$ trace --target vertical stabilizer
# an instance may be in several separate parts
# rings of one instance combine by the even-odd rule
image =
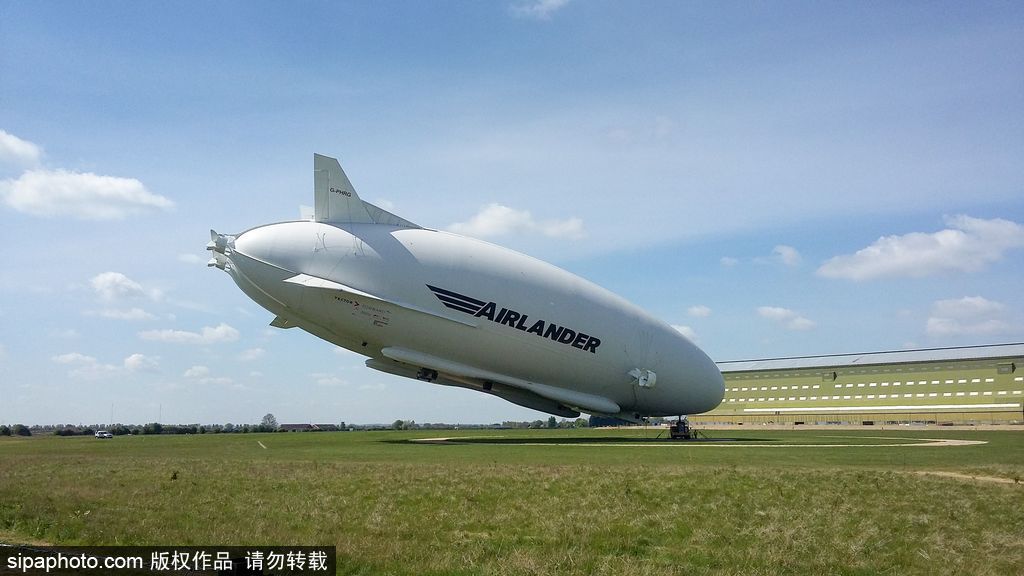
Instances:
[[[319,222],[352,223],[374,223],[372,218],[336,159],[314,153],[314,188],[315,196],[314,219]]]
[[[314,220],[319,222],[340,223],[372,223],[414,228],[421,227],[374,205],[361,200],[340,165],[337,159],[314,153],[314,193],[315,199]]]

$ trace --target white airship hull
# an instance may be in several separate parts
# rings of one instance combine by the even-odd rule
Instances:
[[[571,417],[580,412],[613,415],[632,420],[643,417],[701,413],[717,407],[724,394],[723,380],[715,364],[703,352],[675,330],[616,295],[562,269],[499,246],[445,232],[423,229],[404,221],[397,223],[296,221],[261,226],[230,238],[217,235],[212,243],[217,267],[224,267],[248,296],[276,315],[273,325],[285,328],[296,326],[335,344],[369,357],[366,366],[394,374],[483,391],[527,407]]]

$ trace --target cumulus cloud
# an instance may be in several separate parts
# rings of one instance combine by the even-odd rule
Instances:
[[[132,321],[156,320],[156,316],[140,308],[135,307],[128,309],[104,309],[85,312],[87,315],[110,319]]]
[[[40,159],[42,155],[42,151],[40,147],[33,143],[22,139],[3,130],[0,130],[0,164],[22,168],[33,167],[39,164]]]
[[[809,330],[815,327],[816,323],[802,316],[794,310],[781,307],[767,306],[762,306],[757,309],[758,315],[790,330],[797,331],[802,331]]]
[[[98,296],[105,301],[115,301],[123,299],[140,298],[147,296],[146,292],[139,283],[118,272],[105,272],[95,276],[90,280],[90,284]]]
[[[337,375],[329,373],[314,373],[309,375],[315,384],[322,387],[341,387],[348,386],[348,383]]]
[[[101,362],[94,357],[77,352],[72,352],[51,357],[52,362],[72,367],[67,375],[74,378],[95,379],[110,376],[122,371],[134,372],[143,371],[155,371],[159,365],[158,358],[150,357],[136,353],[125,358],[120,366]]]
[[[154,357],[150,357],[137,353],[129,356],[124,360],[123,364],[126,369],[133,372],[145,371],[148,372],[157,370],[159,363],[159,359]]]
[[[512,5],[510,9],[513,14],[520,17],[542,20],[549,20],[555,12],[567,5],[570,0],[532,0],[530,1],[523,1]]]
[[[799,252],[794,247],[786,245],[776,245],[773,250],[773,255],[778,261],[787,266],[794,267],[798,266],[802,262],[802,258]]]
[[[1001,259],[1008,250],[1024,247],[1024,226],[1004,219],[982,219],[960,215],[944,219],[948,228],[934,233],[913,233],[883,237],[853,254],[837,256],[825,262],[817,271],[818,275],[831,278],[844,278],[859,281],[883,277],[922,277],[949,271],[973,272]]]
[[[711,315],[712,311],[709,307],[702,305],[696,305],[688,308],[687,312],[689,316],[702,318],[707,317]]]
[[[1003,317],[1006,306],[1000,302],[992,301],[980,296],[974,296],[957,299],[939,300],[933,303],[932,310],[925,327],[927,335],[933,337],[978,336],[996,335],[1010,332],[1013,328]]]
[[[447,229],[456,233],[479,238],[495,237],[516,233],[539,233],[545,236],[567,238],[577,240],[586,236],[582,220],[574,217],[562,220],[536,220],[529,211],[514,209],[497,203],[493,203],[486,206],[467,222],[461,222],[450,225]]]
[[[95,357],[76,352],[72,352],[52,357],[52,361],[58,364],[66,365],[70,367],[68,377],[86,379],[95,379],[110,375],[117,371],[118,367],[113,365],[100,363]]]
[[[736,258],[727,256],[720,259],[720,265],[724,267],[733,267],[737,265],[739,261]]]
[[[238,340],[240,334],[238,330],[224,323],[222,323],[215,327],[204,327],[198,332],[168,329],[144,331],[138,333],[139,337],[146,340],[170,343],[209,344],[225,342],[232,342]]]
[[[160,300],[164,296],[163,292],[156,288],[144,288],[137,282],[118,272],[104,272],[93,277],[89,280],[89,284],[101,301],[113,303],[145,298],[153,300]],[[120,311],[110,315],[99,314],[96,316],[105,316],[109,318],[116,318],[120,315],[120,320],[141,320],[136,313]],[[144,315],[148,315],[144,311],[140,311]]]
[[[207,366],[197,365],[193,366],[184,372],[184,377],[189,378],[197,379],[202,378],[209,375],[209,370]]]
[[[265,355],[265,350],[257,347],[245,350],[238,356],[239,360],[248,362],[257,360]]]
[[[89,282],[92,289],[101,301],[110,304],[116,304],[143,299],[159,300],[162,296],[161,291],[154,289],[145,289],[141,284],[118,272],[104,272],[93,277]],[[152,320],[157,317],[136,305],[128,308],[120,308],[110,307],[97,310],[86,310],[84,314],[108,319],[134,321]]]
[[[108,176],[59,170],[33,169],[25,172],[17,179],[0,181],[0,200],[16,211],[40,217],[59,217],[64,216],[84,220],[121,220],[131,215],[153,210],[170,210],[175,204],[169,199],[151,192],[137,179]]]
[[[218,377],[210,376],[210,371],[208,367],[201,365],[195,365],[184,372],[183,377],[193,380],[202,385],[233,385],[235,381],[231,378],[222,376]],[[235,386],[239,388],[244,388],[241,386]]]
[[[98,362],[95,357],[89,356],[76,352],[63,354],[52,357],[53,361],[60,364],[90,364]]]
[[[683,325],[672,325],[672,329],[673,328],[679,332],[688,339],[692,341],[696,341],[697,339],[695,331],[691,327]]]

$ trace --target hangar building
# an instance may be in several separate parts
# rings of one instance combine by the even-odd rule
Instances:
[[[696,424],[892,424],[915,423],[956,424],[1024,424],[1024,343],[998,345],[754,360],[717,362],[725,380],[725,398],[716,410],[689,418]]]

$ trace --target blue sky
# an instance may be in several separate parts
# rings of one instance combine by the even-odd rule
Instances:
[[[0,232],[5,254],[0,283],[0,423],[137,422],[255,422],[270,411],[282,422],[494,421],[543,417],[494,398],[387,376],[362,367],[363,359],[299,332],[270,329],[271,316],[246,298],[225,274],[205,267],[208,228],[228,233],[298,216],[298,205],[312,203],[311,153],[337,155],[362,196],[422,225],[476,235],[547,260],[614,290],[686,332],[716,360],[1024,341],[1024,9],[1018,3],[723,3],[558,1],[336,3],[328,2],[65,3],[0,1]]]

